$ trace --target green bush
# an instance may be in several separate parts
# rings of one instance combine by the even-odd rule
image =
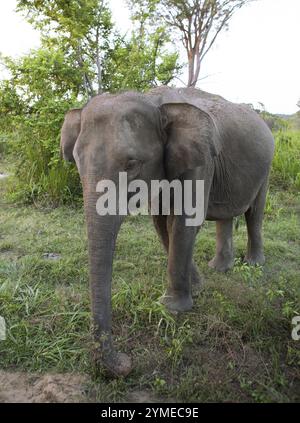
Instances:
[[[40,106],[36,105],[29,113],[14,117],[8,117],[12,129],[5,137],[5,144],[9,146],[10,156],[15,165],[15,177],[8,189],[9,196],[15,201],[26,203],[40,203],[47,206],[56,207],[62,204],[73,202],[81,195],[81,187],[78,174],[74,165],[67,164],[60,158],[60,132],[66,110],[71,107],[72,99],[61,100],[46,96],[39,101]],[[5,153],[8,150],[6,146]]]
[[[16,193],[20,200],[30,203],[38,201],[49,206],[55,207],[66,203],[73,202],[81,193],[81,187],[78,174],[74,165],[70,165],[66,163],[61,159],[59,146],[60,132],[64,117],[65,111],[71,107],[68,102],[60,101],[56,103],[49,102],[41,111],[23,119],[20,123],[16,139],[11,142],[12,146],[12,152],[17,161],[16,174],[17,180]]]
[[[19,59],[1,58],[11,75],[11,79],[0,82],[0,121],[2,136],[9,148],[11,159],[15,165],[15,183],[11,183],[9,187],[9,194],[16,200],[28,203],[34,203],[38,201],[53,207],[73,200],[80,192],[80,185],[77,173],[60,159],[60,132],[66,111],[78,104],[78,93],[81,82],[81,74],[73,71],[73,64],[58,45],[47,49],[40,48]]]
[[[278,132],[275,137],[276,145],[275,154],[272,167],[271,178],[271,183],[273,187],[277,187],[289,189],[300,189],[300,132]]]

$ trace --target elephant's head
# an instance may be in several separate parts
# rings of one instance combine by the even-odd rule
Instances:
[[[116,238],[122,221],[122,216],[98,216],[96,209],[96,203],[99,197],[96,191],[97,183],[104,179],[113,180],[117,186],[119,173],[124,171],[128,173],[128,180],[141,179],[148,183],[152,180],[173,179],[211,159],[216,154],[215,137],[215,128],[209,116],[193,105],[181,102],[162,104],[156,97],[131,93],[125,93],[118,95],[104,95],[95,97],[81,110],[73,110],[66,115],[62,131],[61,146],[64,157],[68,160],[75,160],[80,174],[83,187],[85,210],[88,230],[91,290],[94,330],[105,365],[115,374],[127,374],[130,369],[130,363],[127,356],[114,352],[111,339],[111,288],[112,264]]]

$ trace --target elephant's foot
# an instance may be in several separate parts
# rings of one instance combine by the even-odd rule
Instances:
[[[113,357],[107,357],[107,358],[103,360],[103,362],[106,372],[109,376],[118,377],[126,377],[131,372],[132,368],[132,360],[127,354],[118,352],[114,354],[113,353]]]
[[[264,265],[266,260],[263,252],[261,251],[257,252],[256,252],[249,254],[247,254],[244,260],[245,262],[251,266],[258,266],[256,265],[262,266]]]
[[[105,375],[109,377],[124,377],[128,376],[131,371],[133,367],[131,358],[127,354],[113,351],[110,352],[112,353],[106,352],[104,355],[98,352],[96,352],[94,359],[96,366],[101,366],[104,370]]]
[[[184,294],[180,295],[181,294],[175,294],[171,292],[168,292],[164,294],[164,295],[160,300],[162,304],[164,304],[168,310],[172,313],[177,313],[190,311],[192,309],[193,305],[193,300],[191,295]]]
[[[227,255],[217,255],[208,263],[209,267],[223,273],[233,268],[234,264],[234,259],[233,255],[229,254]]]

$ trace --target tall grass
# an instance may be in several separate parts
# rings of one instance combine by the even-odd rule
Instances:
[[[12,200],[27,204],[36,203],[52,207],[56,207],[63,204],[74,202],[81,194],[81,186],[76,166],[65,163],[60,157],[60,151],[59,147],[60,139],[60,131],[64,117],[65,111],[69,108],[68,104],[63,103],[58,105],[54,105],[50,104],[48,108],[39,113],[32,114],[15,120],[13,129],[7,134],[8,144],[10,145],[11,159],[15,164],[15,183],[10,184],[9,193]]]
[[[278,132],[276,136],[275,135],[276,147],[272,168],[271,179],[271,183],[274,187],[278,186],[281,188],[300,190],[300,132],[291,132]]]
[[[14,201],[20,202],[26,204],[38,204],[49,207],[57,207],[64,204],[74,203],[81,194],[81,186],[78,173],[76,167],[68,164],[64,162],[42,145],[37,143],[36,145],[27,142],[23,145],[21,154],[19,149],[16,159],[17,165],[15,175],[15,183],[10,184],[8,190],[9,197]]]

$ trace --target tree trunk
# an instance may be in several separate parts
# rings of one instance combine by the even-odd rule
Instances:
[[[190,51],[188,55],[189,65],[188,87],[195,87],[198,81],[201,68],[201,59],[198,54],[194,51]]]
[[[97,72],[98,90],[98,94],[102,94],[103,90],[102,83],[102,64],[100,48],[99,41],[100,43],[100,29],[101,28],[97,27],[96,40],[96,60]]]
[[[194,77],[194,70],[195,60],[195,56],[193,51],[190,51],[188,54],[189,71],[188,84],[187,86],[190,87],[192,86],[192,84]]]

